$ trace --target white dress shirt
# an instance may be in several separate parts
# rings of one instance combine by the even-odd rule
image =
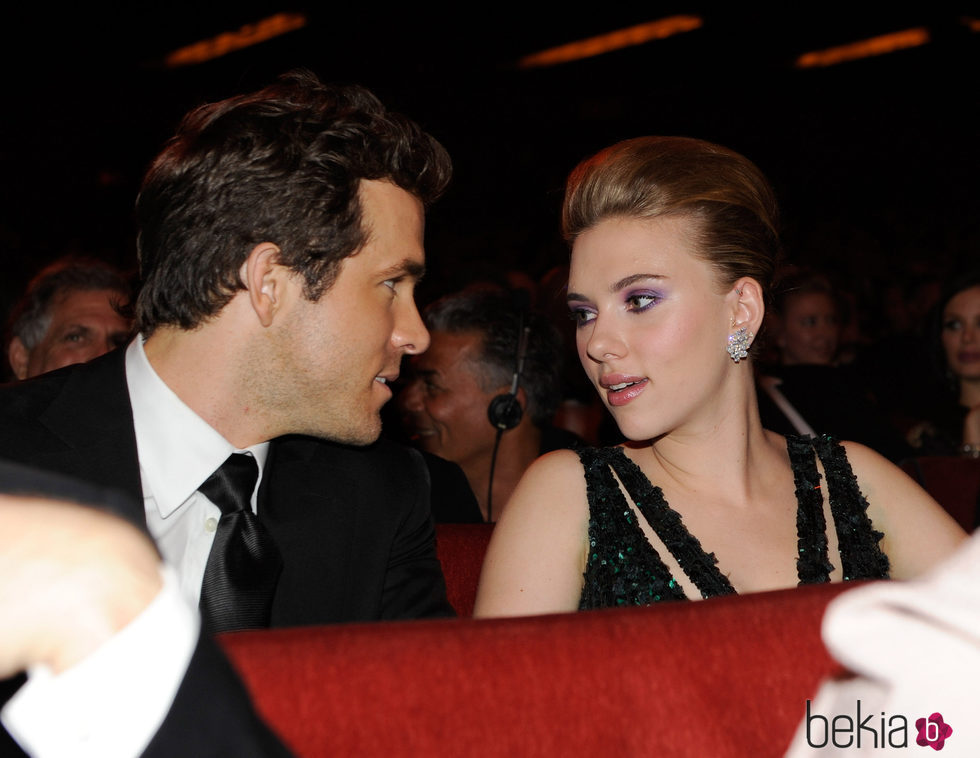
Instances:
[[[201,622],[197,610],[204,571],[221,511],[196,489],[235,451],[253,454],[260,472],[252,498],[253,512],[268,448],[267,442],[239,451],[182,402],[151,368],[139,336],[127,347],[125,368],[135,427],[147,525],[164,558],[164,589],[141,615],[86,659],[56,676],[44,668],[28,671],[28,681],[6,705],[0,717],[8,730],[28,753],[37,758],[134,758],[143,751],[167,714],[193,652]]]
[[[196,489],[234,452],[248,452],[255,457],[260,473],[252,498],[252,508],[256,512],[256,496],[268,450],[268,442],[238,450],[184,403],[156,374],[145,355],[141,338],[136,338],[126,350],[126,374],[134,421],[147,525],[167,563],[176,569],[183,594],[194,605],[198,605],[202,580],[221,510]]]

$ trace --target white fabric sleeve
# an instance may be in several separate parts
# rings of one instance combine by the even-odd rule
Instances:
[[[71,757],[76,758],[130,758],[141,754],[167,715],[196,646],[200,625],[199,613],[181,597],[177,576],[171,568],[162,566],[163,588],[148,606],[134,620],[88,657],[56,676],[46,667],[35,667],[28,672],[28,681],[5,706],[0,716],[5,727],[26,752],[35,758]]]
[[[820,715],[801,723],[787,756],[791,758],[829,758],[836,755],[858,756],[887,754],[904,737],[911,751],[897,746],[895,753],[915,753],[920,735],[945,758],[980,756],[980,728],[976,716],[980,675],[980,534],[975,534],[933,571],[914,581],[882,581],[841,594],[829,604],[821,629],[829,652],[854,675],[849,679],[824,681],[810,705],[810,713]],[[826,727],[836,715],[848,718],[857,726],[869,715],[868,726],[878,732],[877,746],[869,729],[857,730],[837,741],[855,743],[838,750],[829,742]],[[939,742],[940,728],[949,735]],[[864,739],[859,749],[856,736],[860,733]],[[858,702],[863,716],[857,719]]]

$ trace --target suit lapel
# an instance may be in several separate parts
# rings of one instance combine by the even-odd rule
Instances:
[[[351,593],[357,592],[360,585],[354,579],[359,566],[357,554],[358,510],[344,494],[350,492],[349,475],[332,457],[329,443],[298,437],[276,439],[271,444],[259,496],[259,517],[269,529],[284,557],[285,564],[273,606],[273,625],[304,623],[344,618],[353,604]]]
[[[41,452],[39,465],[47,465],[87,481],[122,490],[142,508],[143,499],[133,419],[125,376],[125,349],[119,349],[76,368],[70,375],[58,395],[40,416],[39,421],[64,442],[66,448]]]

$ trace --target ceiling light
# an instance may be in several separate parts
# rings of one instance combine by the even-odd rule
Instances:
[[[281,13],[269,17],[255,23],[242,26],[239,30],[220,34],[212,38],[200,41],[179,49],[167,55],[164,62],[167,67],[173,68],[188,65],[202,63],[298,29],[306,26],[306,18],[303,14],[291,13]]]
[[[913,28],[819,51],[808,52],[800,56],[795,63],[797,68],[825,67],[848,61],[884,54],[927,44],[930,40],[929,32],[924,28]]]
[[[598,55],[626,47],[638,45],[654,40],[661,39],[700,28],[703,24],[702,18],[695,16],[679,15],[641,24],[574,42],[569,43],[523,57],[518,62],[519,68],[528,68],[555,65]]]

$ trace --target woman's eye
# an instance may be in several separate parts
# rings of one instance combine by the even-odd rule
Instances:
[[[595,319],[596,315],[594,311],[582,308],[577,308],[570,311],[569,316],[576,324],[577,326],[581,326],[590,322]]]
[[[630,295],[626,298],[626,302],[630,310],[637,311],[643,311],[656,304],[660,299],[657,295],[650,293],[638,293]]]
[[[961,327],[961,322],[957,319],[951,319],[943,322],[943,331],[958,331]]]

